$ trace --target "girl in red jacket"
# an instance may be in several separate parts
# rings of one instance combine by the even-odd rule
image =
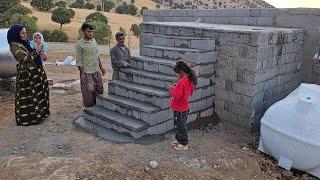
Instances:
[[[175,64],[174,69],[176,75],[179,79],[177,83],[170,86],[169,90],[172,97],[170,106],[174,111],[174,122],[175,136],[176,140],[171,143],[175,149],[180,151],[183,150],[188,150],[188,139],[186,122],[187,120],[189,109],[189,97],[193,92],[197,84],[197,78],[194,72],[188,65],[185,60],[180,60]]]

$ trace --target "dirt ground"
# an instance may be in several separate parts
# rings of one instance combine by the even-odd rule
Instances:
[[[316,179],[300,171],[286,171],[278,168],[275,161],[257,150],[258,143],[257,138],[222,122],[215,126],[201,127],[189,131],[191,149],[184,152],[177,152],[170,146],[171,138],[151,145],[127,144],[119,144],[111,143],[75,127],[72,123],[75,118],[82,115],[83,105],[79,85],[73,89],[66,91],[52,89],[50,94],[51,110],[51,116],[41,125],[22,127],[15,126],[14,111],[14,102],[13,97],[4,92],[0,94],[6,98],[0,98],[0,179],[8,180],[13,179],[129,179],[241,179],[245,180],[252,179]],[[78,70],[72,66],[49,66],[45,67],[49,79],[53,79],[54,83],[68,82],[78,79]],[[49,51],[49,61],[53,63],[57,60],[73,54],[66,51]],[[103,80],[107,82],[111,74],[110,63],[107,57],[102,55],[103,63],[109,73]],[[160,165],[154,169],[148,165],[153,159]]]

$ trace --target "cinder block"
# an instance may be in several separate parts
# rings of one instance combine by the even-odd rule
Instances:
[[[169,74],[174,74],[173,67],[165,65],[159,65],[159,71],[160,73]]]
[[[243,23],[243,18],[241,17],[229,17],[228,20],[228,24],[242,25]]]
[[[167,124],[168,123],[164,122],[163,123],[155,125],[156,126],[152,126],[147,129],[147,133],[151,135],[156,134],[162,134],[166,132],[167,130]]]
[[[191,96],[190,99],[191,102],[197,100],[201,99],[202,95],[202,88],[195,90]]]
[[[214,72],[214,65],[213,64],[210,64],[206,65],[200,66],[200,77],[202,75],[213,74]]]
[[[246,17],[246,18],[250,16],[250,9],[235,9],[235,15],[239,17]]]
[[[210,86],[202,88],[201,96],[202,98],[212,96],[214,95],[214,86]]]
[[[176,47],[189,48],[190,46],[190,41],[186,39],[175,39],[174,42],[175,40],[174,46]]]
[[[164,54],[162,50],[156,50],[155,52],[155,56],[158,57],[163,57]]]
[[[268,8],[266,9],[262,9],[261,16],[264,17],[277,17],[280,13],[280,9],[274,8]]]
[[[155,49],[149,48],[141,48],[140,50],[140,54],[144,56],[148,56],[153,57],[155,56]]]
[[[143,69],[147,71],[158,72],[159,70],[159,65],[154,63],[152,63],[144,62],[144,68]]]
[[[254,9],[255,8],[251,9],[250,10],[250,16],[253,17],[261,17],[262,13],[262,9],[258,8]]]
[[[203,118],[212,116],[214,113],[214,109],[213,108],[209,108],[209,109],[204,111],[200,113],[200,117]]]
[[[166,50],[164,52],[164,56],[165,58],[174,59],[178,59],[179,57],[179,52],[174,51],[170,51]]]
[[[205,108],[207,104],[207,100],[206,98],[192,103],[191,104],[190,113],[196,112],[200,110]]]
[[[166,46],[166,38],[162,37],[157,37],[156,35],[153,39],[153,45],[158,46]]]
[[[116,109],[116,105],[108,101],[103,100],[102,105],[103,103],[103,107],[112,111],[115,111]]]
[[[262,26],[273,26],[273,18],[271,17],[258,17],[257,24],[257,25]]]
[[[191,48],[203,50],[215,50],[215,40],[191,40]]]
[[[187,120],[187,124],[191,122],[193,122],[197,120],[197,114],[189,114]]]

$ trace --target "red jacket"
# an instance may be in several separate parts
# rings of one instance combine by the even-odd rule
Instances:
[[[195,87],[194,86],[187,77],[184,77],[180,79],[175,86],[170,87],[170,89],[169,90],[172,97],[171,99],[171,103],[170,105],[173,110],[180,112],[184,112],[188,110],[189,110],[189,98],[191,94],[192,94]]]

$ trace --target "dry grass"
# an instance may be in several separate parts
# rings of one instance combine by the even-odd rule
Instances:
[[[103,14],[107,17],[113,33],[114,35],[119,29],[121,27],[125,28],[128,35],[127,42],[130,35],[130,47],[139,47],[139,40],[130,32],[130,28],[132,24],[138,24],[142,22],[142,17],[138,16],[125,15],[113,13],[103,12]],[[73,9],[75,12],[75,17],[73,18],[71,23],[63,25],[62,30],[68,34],[70,42],[77,42],[78,31],[84,21],[86,16],[95,11],[94,10],[78,9]],[[51,12],[43,12],[37,11],[31,7],[29,3],[21,3],[32,10],[32,15],[38,18],[38,26],[41,31],[45,29],[50,30],[57,29],[61,26],[57,23],[51,21]],[[112,44],[114,44],[116,40],[112,39]],[[142,0],[138,0],[136,1],[140,1]],[[144,0],[143,1],[148,1]]]

